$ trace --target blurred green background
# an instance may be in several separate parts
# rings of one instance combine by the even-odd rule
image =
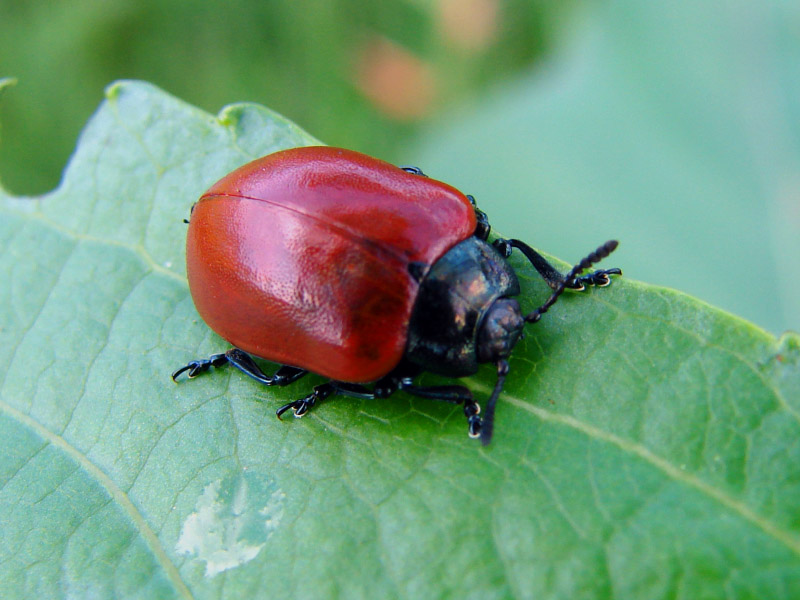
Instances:
[[[118,78],[143,78],[214,114],[227,102],[254,101],[275,109],[327,143],[364,151],[400,164],[413,164],[475,196],[501,233],[519,238],[572,262],[612,236],[623,242],[608,266],[622,266],[627,276],[684,290],[777,332],[800,325],[800,4],[774,0],[653,3],[647,0],[594,1],[406,0],[387,2],[358,0],[256,1],[77,0],[70,2],[0,0],[0,76],[16,76],[19,84],[0,98],[0,181],[16,194],[39,194],[55,187],[81,128],[101,100],[104,86]]]

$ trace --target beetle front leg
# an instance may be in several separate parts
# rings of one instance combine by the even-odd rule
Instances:
[[[456,404],[464,404],[464,413],[467,419],[469,436],[473,438],[480,437],[482,421],[479,415],[480,411],[480,406],[474,399],[469,389],[463,386],[455,385],[422,387],[414,385],[409,379],[400,381],[400,389],[410,394],[419,397],[443,401]]]
[[[493,246],[506,258],[510,256],[513,248],[519,249],[548,285],[554,291],[566,277],[560,272],[535,250],[522,241],[514,239],[498,239],[493,242]],[[596,270],[584,276],[576,277],[573,282],[568,283],[566,287],[579,291],[590,285],[604,287],[610,284],[610,275],[621,275],[622,271],[618,268]]]

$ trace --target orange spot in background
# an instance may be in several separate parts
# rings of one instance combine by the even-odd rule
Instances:
[[[499,0],[438,0],[437,7],[437,26],[442,37],[453,46],[459,49],[472,52],[478,52],[489,46],[496,37],[499,29],[500,13],[500,5]]]
[[[435,81],[431,67],[406,49],[385,38],[377,37],[360,48],[356,70],[356,85],[373,103],[382,112],[396,119],[406,121],[418,120],[430,113],[435,97]]]

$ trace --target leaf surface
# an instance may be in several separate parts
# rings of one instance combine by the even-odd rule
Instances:
[[[460,408],[399,394],[384,401],[331,398],[301,421],[278,422],[273,412],[281,403],[304,395],[314,380],[276,390],[263,387],[229,368],[175,386],[168,376],[177,366],[227,347],[197,316],[185,283],[183,219],[202,190],[240,164],[280,148],[315,143],[314,139],[262,106],[235,105],[209,116],[144,83],[122,82],[109,87],[106,100],[85,129],[59,189],[43,197],[16,198],[0,193],[0,439],[0,598],[54,597],[585,598],[792,598],[800,595],[800,341],[793,333],[777,339],[748,323],[674,291],[620,278],[609,288],[567,295],[530,331],[514,352],[506,390],[498,406],[494,442],[486,449],[468,437]],[[511,259],[523,282],[523,306],[533,308],[547,296],[547,288],[519,257]],[[492,390],[491,368],[465,381],[481,400]]]

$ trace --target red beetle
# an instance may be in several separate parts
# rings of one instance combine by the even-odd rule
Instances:
[[[265,385],[288,385],[311,371],[330,379],[305,397],[277,409],[278,418],[290,408],[300,418],[319,401],[335,393],[364,398],[387,397],[399,388],[417,396],[463,404],[471,436],[490,442],[494,407],[508,371],[507,359],[526,322],[536,322],[566,288],[582,289],[584,285],[607,285],[619,269],[600,270],[578,278],[579,273],[615,250],[616,241],[605,243],[564,276],[529,246],[517,240],[498,239],[488,244],[489,223],[472,198],[446,184],[428,178],[418,168],[396,166],[353,151],[323,146],[291,149],[260,158],[232,172],[209,189],[192,208],[187,239],[187,272],[192,298],[205,323],[234,346],[230,351],[192,362],[173,373],[173,380],[187,370],[190,378],[227,362]],[[458,378],[473,374],[484,361],[497,365],[498,379],[483,419],[469,389],[458,385],[419,387],[412,379],[424,370]],[[514,296],[521,293],[516,275],[505,259],[518,247],[554,291],[541,307],[524,317]],[[283,364],[272,377],[264,373],[250,355]]]

